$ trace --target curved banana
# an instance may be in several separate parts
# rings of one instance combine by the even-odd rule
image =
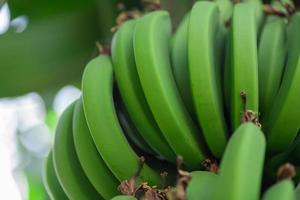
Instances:
[[[120,196],[116,196],[111,199],[112,200],[138,200],[134,197],[132,196],[118,195]]]
[[[282,81],[281,86],[272,106],[271,111],[269,115],[265,121],[265,131],[267,135],[267,141],[268,151],[271,153],[275,153],[283,150],[293,141],[297,134],[299,130],[300,126],[300,110],[298,109],[300,106],[300,98],[299,94],[300,88],[300,36],[300,13],[296,13],[292,18],[288,27],[287,37],[288,39],[287,46],[288,44],[288,57],[286,66]]]
[[[245,3],[252,4],[253,8],[254,6],[255,14],[256,28],[258,36],[260,35],[260,31],[263,25],[264,19],[263,4],[262,0],[240,0]]]
[[[45,163],[44,169],[43,180],[47,193],[49,196],[51,200],[67,200],[68,198],[62,188],[57,178],[53,164],[53,155],[52,151],[51,151],[48,156]]]
[[[81,97],[77,101],[75,105],[73,117],[73,136],[75,147],[76,152],[81,165],[87,177],[99,194],[106,199],[110,199],[120,193],[117,190],[119,184],[121,183],[117,180],[114,176],[104,162],[97,150],[91,136],[85,119],[82,101]]]
[[[239,93],[243,92],[247,94],[247,103],[246,108],[256,112],[258,112],[259,97],[258,84],[258,69],[257,46],[256,28],[255,19],[254,8],[252,4],[244,3],[240,3],[235,5],[233,14],[233,18],[231,31],[230,58],[231,58],[230,63],[230,102],[231,120],[232,130],[234,130],[240,125],[241,121],[241,114],[243,111],[243,102]]]
[[[166,139],[176,154],[181,155],[186,166],[191,169],[195,169],[199,168],[200,164],[204,159],[205,155],[201,149],[199,144],[201,141],[199,131],[196,127],[184,106],[182,100],[176,87],[176,84],[172,74],[169,53],[170,55],[169,45],[171,34],[171,24],[169,14],[165,11],[157,11],[146,15],[139,19],[136,26],[134,38],[134,48],[135,56],[138,72],[143,90],[151,110],[158,124]]]
[[[293,182],[290,180],[284,180],[277,183],[268,189],[263,196],[262,200],[296,200],[295,195]]]
[[[126,139],[118,121],[114,105],[112,93],[113,91],[113,70],[111,61],[109,57],[105,55],[101,55],[88,63],[84,71],[82,82],[82,90],[83,104],[86,120],[93,139],[96,146],[103,159],[112,172],[119,181],[129,180],[140,168],[139,159],[131,147]],[[160,185],[161,181],[159,175],[146,164],[141,171],[138,181],[147,182],[151,185]]]
[[[131,20],[123,24],[114,36],[112,43],[112,58],[115,75],[119,90],[125,105],[130,116],[142,136],[155,151],[171,162],[175,162],[176,157],[169,145],[162,134],[157,124],[154,119],[150,109],[145,98],[143,91],[141,87],[140,82],[137,71],[134,57],[133,42],[133,36],[136,24],[136,20]]]
[[[188,66],[188,52],[187,48],[188,32],[188,27],[190,15],[189,16],[189,13],[184,16],[172,38],[171,58],[173,75],[179,92],[186,108],[193,119],[196,119],[196,115],[195,110],[193,104],[190,84]]]
[[[265,153],[265,149],[266,143],[264,135],[258,127],[251,123],[245,123],[238,128],[230,139],[227,146],[223,157],[221,162],[219,175],[218,180],[215,191],[214,200],[259,200],[261,182]]]
[[[229,36],[229,29],[232,16],[233,12],[233,2],[229,0],[215,0],[216,4],[217,4],[220,11],[220,23],[219,30],[217,36],[217,45],[216,49],[218,49],[217,53],[217,57],[216,62],[217,60],[217,64],[221,69],[217,71],[218,82],[217,82],[219,87],[220,93],[223,95],[219,98],[223,100],[223,104],[226,123],[228,125],[230,124],[228,119],[230,118],[229,106],[230,102],[229,100],[230,86],[230,78],[229,73],[230,75],[229,66],[230,68],[229,61],[229,43],[230,45]]]
[[[53,151],[53,158],[55,170],[59,181],[62,187],[68,198],[72,200],[75,199],[85,200],[96,199],[103,199],[97,192],[86,177],[80,164],[75,150],[72,132],[72,119],[73,115],[74,103],[65,110],[61,116],[57,126]]]
[[[227,127],[225,121],[222,102],[221,100],[220,85],[219,77],[216,77],[219,75],[220,67],[218,64],[216,55],[218,51],[216,41],[219,24],[219,14],[217,5],[215,3],[203,1],[195,4],[192,9],[190,15],[188,38],[188,50],[189,72],[190,79],[193,99],[197,114],[198,119],[204,136],[211,152],[217,157],[221,157],[226,145],[227,138]]]
[[[204,171],[195,171],[191,173],[191,180],[188,184],[187,188],[186,189],[187,199],[190,200],[197,200],[201,199],[206,200],[211,200],[213,196],[214,192],[214,188],[217,183],[218,177],[219,176],[215,174],[210,172]]]
[[[278,17],[274,16],[269,16],[263,28],[258,50],[259,54],[258,53],[259,89],[259,103],[260,115],[263,122],[264,116],[268,114],[274,100],[279,89],[284,68],[286,56],[286,24],[283,18]]]

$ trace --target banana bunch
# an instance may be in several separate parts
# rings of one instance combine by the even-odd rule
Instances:
[[[300,169],[300,141],[297,137],[300,125],[300,12],[297,12],[292,2],[283,0],[264,5],[260,0],[245,0],[236,4],[229,0],[198,1],[182,20],[173,35],[170,16],[166,11],[156,10],[139,17],[125,21],[114,34],[110,50],[102,53],[87,64],[82,79],[82,96],[68,107],[61,116],[56,131],[54,146],[46,163],[44,178],[46,187],[51,199],[105,199],[122,200],[142,199],[235,200],[295,200],[299,194],[300,189],[294,187],[294,183],[298,181],[297,173]]]

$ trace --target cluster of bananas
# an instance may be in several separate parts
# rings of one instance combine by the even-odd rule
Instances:
[[[45,184],[51,199],[57,199],[140,199],[237,200],[259,200],[261,196],[265,200],[294,200],[300,189],[294,189],[296,171],[300,165],[300,140],[296,138],[300,127],[300,13],[296,12],[291,1],[274,1],[270,6],[263,6],[260,0],[248,0],[234,4],[229,0],[197,1],[172,36],[171,21],[169,15],[166,11],[157,10],[135,19],[124,22],[118,29],[112,41],[111,54],[102,54],[86,65],[82,80],[82,96],[67,108],[60,118],[56,131],[54,147],[47,160],[45,171]],[[178,155],[182,158],[183,165],[178,164]]]

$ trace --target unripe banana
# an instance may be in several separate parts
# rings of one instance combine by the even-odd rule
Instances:
[[[286,55],[286,24],[283,18],[273,16],[269,16],[263,28],[259,46],[258,62],[259,64],[259,99],[260,105],[259,104],[260,111],[260,115],[263,122],[264,116],[268,114],[274,100],[279,89],[285,63]]]
[[[154,119],[150,109],[145,98],[140,82],[137,71],[135,62],[133,46],[133,36],[136,24],[136,20],[130,20],[121,26],[117,32],[114,36],[112,44],[112,58],[115,75],[119,90],[125,105],[131,118],[142,136],[155,151],[171,162],[175,162],[176,157],[169,145],[162,134],[157,124]]]
[[[51,200],[67,200],[68,198],[62,188],[57,178],[57,177],[53,164],[53,154],[51,150],[46,160],[44,169],[43,180],[47,193],[49,196]]]
[[[229,68],[229,62],[230,58],[229,47],[230,42],[229,39],[229,29],[232,17],[233,11],[233,2],[229,0],[215,0],[216,4],[217,4],[220,11],[220,25],[218,33],[216,45],[217,45],[216,49],[218,49],[217,54],[217,60],[216,58],[217,64],[222,68],[216,72],[218,72],[217,76],[219,81],[218,84],[220,92],[223,95],[219,98],[223,100],[223,104],[226,123],[226,124],[230,124],[228,119],[230,118],[229,106],[230,102],[229,99],[230,87],[229,83],[230,85]]]
[[[248,3],[240,3],[235,5],[233,14],[233,18],[231,30],[231,34],[230,41],[231,39],[230,50],[230,68],[228,73],[230,73],[230,80],[228,81],[230,86],[230,102],[231,122],[232,130],[234,130],[240,125],[241,121],[241,115],[243,111],[244,107],[244,103],[241,97],[241,92],[246,93],[247,97],[247,101],[246,108],[258,113],[259,96],[258,85],[258,69],[257,46],[256,28],[255,19],[255,14],[253,5]]]
[[[85,69],[82,80],[82,94],[84,111],[88,126],[97,149],[108,167],[119,181],[127,180],[130,178],[139,170],[140,166],[139,158],[133,150],[126,139],[118,121],[114,105],[112,91],[113,93],[113,70],[111,61],[109,57],[105,55],[101,55],[88,63]],[[151,185],[161,185],[161,181],[159,175],[146,164],[141,171],[138,182],[147,182]]]
[[[135,31],[134,42],[134,49],[137,68],[143,90],[148,103],[153,114],[158,124],[166,139],[175,153],[182,156],[185,164],[189,169],[198,169],[202,160],[206,157],[203,151],[200,147],[199,143],[203,142],[200,138],[199,130],[196,127],[184,106],[176,86],[172,73],[170,63],[170,52],[171,24],[169,14],[164,11],[155,11],[140,18],[137,23]]]
[[[172,69],[175,81],[179,92],[181,96],[185,106],[193,119],[196,119],[196,115],[195,110],[193,104],[190,84],[188,68],[188,57],[187,53],[188,53],[187,47],[188,33],[188,27],[190,15],[187,13],[179,25],[172,39],[171,59],[172,63]]]
[[[284,180],[277,183],[266,191],[262,199],[265,200],[296,200],[295,195],[293,182],[290,180]]]
[[[83,200],[99,199],[103,199],[97,192],[91,184],[84,173],[82,168],[80,164],[75,150],[72,132],[72,122],[74,106],[74,102],[65,110],[61,116],[56,129],[54,146],[53,151],[53,158],[55,171],[59,181],[64,191],[70,200],[74,200],[78,199]]]
[[[207,2],[203,1],[195,4],[192,9],[190,15],[188,38],[188,50],[189,72],[190,79],[193,99],[199,123],[200,123],[203,134],[212,153],[217,157],[221,157],[226,144],[227,128],[225,121],[222,102],[221,99],[220,82],[219,71],[221,70],[216,55],[219,55],[216,43],[217,34],[219,27],[219,23],[220,19],[217,5],[212,2]]]
[[[191,179],[186,189],[187,199],[190,200],[198,200],[200,199],[211,200],[213,196],[214,192],[215,186],[217,183],[218,175],[215,174],[210,172],[204,171],[195,171],[191,173]]]
[[[252,6],[253,6],[255,10],[255,14],[256,28],[258,35],[261,35],[259,34],[261,29],[261,28],[263,24],[264,18],[263,8],[263,4],[261,0],[241,0],[242,2],[252,4]]]
[[[213,200],[259,200],[261,182],[262,176],[266,142],[264,135],[259,128],[252,123],[245,123],[238,128],[230,139],[221,162],[219,175]]]
[[[73,117],[73,135],[76,152],[81,165],[86,175],[94,187],[103,198],[109,199],[118,194],[117,188],[119,184],[119,182],[114,176],[106,165],[98,152],[96,148],[85,120],[84,112],[83,107],[82,100],[80,97],[77,101],[75,105]]]
[[[265,121],[265,131],[267,135],[268,147],[268,152],[273,153],[279,152],[287,148],[288,145],[292,143],[296,136],[299,130],[300,126],[300,110],[298,109],[300,106],[300,98],[299,94],[300,88],[300,36],[300,13],[297,13],[292,17],[289,25],[287,34],[288,40],[288,58],[280,89],[273,103],[271,111],[269,115]]]

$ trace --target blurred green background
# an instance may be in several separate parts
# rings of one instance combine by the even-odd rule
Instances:
[[[82,73],[86,63],[99,53],[95,43],[99,42],[103,45],[109,46],[112,35],[111,28],[115,25],[115,21],[120,11],[120,2],[126,10],[138,9],[144,10],[142,0],[10,0],[6,1],[0,0],[0,160],[1,164],[0,177],[1,199],[22,199],[39,200],[48,199],[42,181],[42,172],[44,160],[53,144],[53,133],[55,129],[57,118],[66,106],[80,95],[80,82]],[[169,10],[173,19],[175,28],[177,23],[192,5],[194,0],[161,0],[162,9]]]

